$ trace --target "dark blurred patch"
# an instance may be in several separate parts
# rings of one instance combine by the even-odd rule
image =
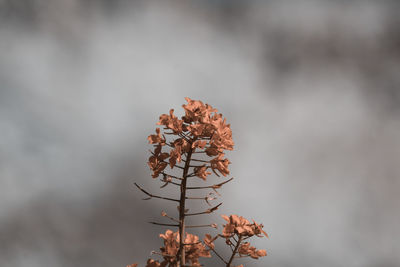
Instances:
[[[0,2],[0,19],[2,24],[7,23],[20,23],[25,26],[31,26],[35,25],[38,21],[38,13],[40,12],[39,7],[40,9],[39,1],[31,0],[24,0],[18,1],[8,0],[4,0]]]
[[[93,266],[98,265],[123,266],[134,261],[144,261],[143,250],[149,251],[159,245],[153,241],[158,239],[158,235],[148,236],[154,231],[154,227],[146,223],[149,217],[153,216],[161,210],[160,202],[143,202],[140,195],[132,185],[132,176],[135,172],[133,165],[131,169],[123,170],[113,178],[114,184],[110,186],[109,191],[105,193],[100,193],[95,197],[83,202],[62,198],[54,192],[50,192],[31,201],[21,208],[14,210],[6,219],[2,219],[0,227],[1,247],[1,256],[0,265],[5,266],[10,262],[18,262],[23,263],[25,255],[40,253],[41,257],[40,263],[49,266]]]

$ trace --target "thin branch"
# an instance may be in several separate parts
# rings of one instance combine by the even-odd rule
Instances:
[[[174,185],[181,186],[181,184],[180,183],[172,182],[168,182]]]
[[[230,236],[226,236],[219,234],[218,235],[218,236],[227,240],[229,240],[229,244],[227,241],[226,244],[227,244],[230,246],[232,253],[233,251],[232,245],[233,247],[233,245],[231,241],[230,242],[230,238],[234,235],[233,234]]]
[[[164,130],[164,134],[170,135],[175,134],[172,130],[172,132],[165,132]],[[165,130],[169,130],[171,128],[166,127],[162,128]]]
[[[222,205],[222,203],[219,203],[219,204],[212,208],[208,209],[207,210],[202,212],[194,213],[185,214],[185,216],[192,216],[196,215],[207,214],[211,213],[216,210],[217,210],[220,205]]]
[[[191,161],[201,162],[206,163],[210,163],[210,161],[195,159],[191,159]],[[182,161],[186,162],[186,160],[182,159]]]
[[[233,251],[228,263],[227,263],[226,267],[230,267],[233,260],[236,254],[241,242],[242,238],[242,236],[239,236],[239,239],[234,249],[234,251]]]
[[[170,143],[167,143],[166,141],[166,145],[172,148],[176,148]]]
[[[205,200],[208,198],[206,197],[186,197],[186,199],[199,200]]]
[[[180,180],[183,180],[183,178],[172,175],[169,174],[163,171],[164,172],[159,172],[164,175],[169,176],[172,178]]]
[[[213,173],[218,177],[220,177],[220,175],[216,172],[214,168],[212,168]]]
[[[236,236],[232,236],[232,239],[237,243],[238,242],[235,237]]]
[[[173,166],[181,169],[184,170],[185,168],[178,165],[175,165]],[[171,170],[173,168],[172,166]]]
[[[210,203],[210,201],[217,199],[216,197],[212,197],[211,195],[213,194],[211,193],[205,197],[186,197],[186,199],[197,200],[204,200],[209,206],[213,206]]]
[[[215,250],[216,249],[210,248],[215,254],[218,258],[222,260],[225,264],[228,264],[228,262],[223,259],[222,256],[219,255]]]
[[[174,199],[165,197],[161,197],[161,196],[154,195],[148,192],[142,188],[136,183],[134,183],[137,188],[138,186],[139,190],[140,190],[151,198],[153,197],[156,198],[167,200],[171,201],[180,202],[178,199]]]
[[[177,134],[182,138],[184,139],[189,143],[191,143],[192,142],[190,137],[187,137],[186,135],[179,133],[181,134]]]
[[[179,227],[179,224],[168,224],[164,223],[152,222],[148,222],[148,223],[156,225],[165,226],[175,227]]]
[[[210,227],[215,228],[214,225],[215,224],[209,224],[205,225],[199,225],[185,226],[187,228],[195,228],[206,227]]]
[[[195,159],[190,159],[193,161],[202,162],[206,163],[210,163],[210,161],[203,160]]]
[[[181,134],[189,138],[191,137],[189,136],[183,132],[179,133]],[[190,135],[190,132],[189,131],[185,131],[188,132]]]
[[[232,243],[230,243],[229,246],[232,252],[234,251],[234,248]]]
[[[208,186],[192,187],[188,187],[185,189],[204,189],[208,188],[213,189],[219,188],[223,185],[229,182],[234,179],[233,177],[221,183]]]
[[[193,245],[198,244],[203,242],[200,241],[198,241],[194,243],[183,243],[183,245]]]
[[[163,211],[161,214],[162,214],[162,216],[167,218],[175,222],[179,223],[179,220],[176,219],[172,217],[168,216],[168,214]]]
[[[199,165],[189,165],[189,167],[196,168],[206,167],[206,169],[211,168],[211,166]]]

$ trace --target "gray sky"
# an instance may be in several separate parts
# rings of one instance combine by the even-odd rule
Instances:
[[[232,127],[235,150],[229,153],[231,174],[236,179],[221,191],[224,204],[211,219],[221,224],[220,214],[238,214],[263,223],[271,238],[254,241],[257,247],[266,249],[270,255],[257,261],[242,261],[247,266],[399,266],[399,192],[400,121],[399,117],[400,83],[399,22],[395,12],[397,5],[380,2],[346,2],[304,1],[295,4],[284,1],[219,3],[170,1],[166,2],[84,2],[75,1],[21,1],[20,5],[5,1],[0,3],[2,25],[0,31],[0,228],[0,266],[122,266],[135,262],[144,264],[151,250],[157,250],[162,244],[157,235],[164,230],[145,224],[149,219],[158,219],[161,210],[175,210],[156,200],[141,201],[142,195],[131,185],[135,181],[156,192],[161,184],[152,178],[146,164],[149,155],[146,137],[153,132],[159,115],[174,108],[179,115],[186,96],[209,103],[223,113]]]

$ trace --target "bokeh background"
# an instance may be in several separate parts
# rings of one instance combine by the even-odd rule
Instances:
[[[229,153],[231,173],[235,180],[221,190],[223,205],[213,216],[201,220],[223,223],[218,214],[239,214],[263,223],[271,239],[259,239],[255,243],[258,247],[267,249],[269,256],[257,261],[242,260],[246,266],[400,267],[400,6],[399,1],[230,1],[21,0],[0,0],[0,266],[60,267],[121,266],[138,261],[142,267],[152,251],[162,246],[158,234],[166,229],[146,224],[150,220],[157,220],[162,209],[172,213],[176,208],[160,200],[141,201],[144,196],[132,185],[135,181],[154,192],[159,192],[160,182],[151,178],[146,162],[149,155],[146,137],[153,132],[159,115],[173,108],[181,115],[185,96],[202,100],[219,109],[231,124],[236,149]],[[219,262],[205,261],[208,266],[220,266]],[[209,182],[218,182],[221,178],[214,177]],[[164,193],[174,193],[168,187]]]

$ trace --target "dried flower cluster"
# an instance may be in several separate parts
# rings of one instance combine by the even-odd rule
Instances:
[[[206,234],[202,241],[198,236],[186,232],[186,228],[205,227],[218,228],[215,223],[204,225],[186,225],[185,218],[191,216],[209,214],[217,210],[221,203],[202,211],[189,213],[186,203],[187,199],[203,200],[211,207],[211,201],[216,200],[217,190],[234,178],[229,179],[220,183],[203,186],[188,186],[189,179],[197,177],[205,181],[212,172],[219,177],[221,175],[226,176],[230,173],[228,167],[230,162],[225,156],[224,150],[233,150],[232,132],[222,115],[209,105],[186,97],[187,104],[183,106],[185,113],[180,119],[174,115],[174,109],[170,110],[169,114],[162,114],[158,123],[164,129],[156,128],[156,133],[148,137],[149,144],[153,144],[154,148],[148,161],[148,165],[152,171],[152,177],[156,178],[162,175],[160,180],[164,183],[161,188],[170,184],[179,188],[178,194],[180,198],[173,198],[151,194],[135,183],[138,188],[149,197],[145,199],[157,198],[178,203],[178,218],[171,217],[163,211],[162,216],[174,222],[173,224],[169,223],[151,222],[152,224],[173,227],[178,227],[177,231],[168,230],[159,236],[165,241],[158,254],[163,258],[161,262],[151,259],[147,261],[146,267],[165,267],[201,266],[199,259],[203,257],[210,257],[213,252],[227,267],[231,267],[235,258],[250,257],[256,259],[266,255],[266,250],[258,250],[249,243],[244,241],[253,236],[269,236],[262,230],[263,224],[251,223],[244,218],[236,215],[222,216],[227,222],[223,227],[222,233],[216,235]],[[219,238],[225,239],[225,244],[231,248],[231,255],[227,260],[216,251],[214,242]],[[188,191],[213,190],[214,192],[209,192],[203,197],[197,197],[189,196]],[[172,169],[182,170],[182,175],[172,175]],[[127,267],[137,267],[136,263]]]
[[[238,242],[246,239],[251,237],[255,235],[261,238],[263,233],[267,237],[268,237],[267,233],[263,229],[263,224],[258,224],[253,220],[252,224],[246,219],[241,216],[233,215],[229,216],[221,215],[228,223],[224,227],[222,235],[225,238],[228,245],[233,244],[233,242]],[[257,251],[255,247],[251,247],[249,242],[242,243],[238,247],[238,251],[240,255],[250,256],[252,258],[257,259],[267,254],[265,250],[258,250]]]
[[[156,128],[156,134],[148,136],[149,143],[155,145],[154,151],[149,159],[148,165],[153,172],[152,178],[157,178],[169,164],[171,169],[178,163],[182,163],[182,154],[195,152],[196,150],[202,150],[206,155],[214,158],[210,160],[210,165],[206,167],[206,164],[194,167],[194,171],[196,176],[204,180],[212,173],[205,170],[209,168],[218,176],[217,171],[224,176],[229,175],[228,165],[230,161],[224,157],[223,150],[233,150],[232,132],[229,124],[226,124],[226,119],[222,119],[222,114],[215,113],[218,111],[207,104],[204,105],[201,101],[196,101],[186,98],[188,104],[183,106],[185,114],[180,121],[174,114],[174,109],[170,110],[169,115],[165,114],[161,115],[158,125],[162,125],[173,131],[165,134],[172,134],[180,136],[172,142],[168,143],[164,135],[161,134],[160,128]],[[162,151],[163,146],[168,146],[172,149],[167,153]]]

